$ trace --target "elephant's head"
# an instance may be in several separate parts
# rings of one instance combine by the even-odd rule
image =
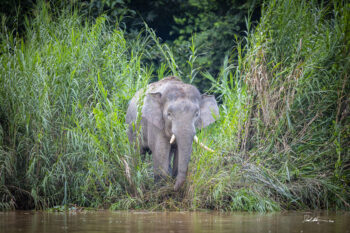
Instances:
[[[197,88],[191,85],[180,82],[172,82],[159,92],[149,92],[145,101],[144,107],[143,116],[156,127],[164,131],[165,134],[169,143],[171,138],[175,141],[178,152],[178,162],[176,182],[174,188],[176,190],[180,189],[186,178],[186,174],[192,151],[192,145],[196,132],[196,128],[199,129],[204,128],[215,121],[215,116],[218,116],[219,112],[217,104],[214,96],[206,95],[201,95]]]

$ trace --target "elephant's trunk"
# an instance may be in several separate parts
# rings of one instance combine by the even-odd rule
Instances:
[[[182,186],[185,181],[187,173],[188,167],[188,163],[189,163],[192,151],[192,146],[194,134],[188,134],[190,135],[182,136],[176,136],[176,140],[178,149],[178,162],[176,182],[174,188],[175,192],[176,191]]]

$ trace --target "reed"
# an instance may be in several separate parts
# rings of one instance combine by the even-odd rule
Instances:
[[[209,74],[205,75],[213,82],[213,91],[221,96],[223,102],[219,124],[207,132],[215,143],[214,150],[223,152],[218,155],[195,153],[195,167],[191,171],[192,176],[189,196],[192,205],[217,209],[250,210],[267,211],[265,210],[318,208],[349,209],[350,205],[349,170],[350,159],[349,150],[349,95],[350,87],[348,76],[350,67],[349,52],[349,24],[350,10],[349,5],[343,2],[334,2],[322,5],[315,1],[270,1],[263,7],[262,17],[257,27],[252,31],[247,32],[246,47],[237,46],[238,59],[230,63],[226,58],[219,78],[214,78]]]
[[[27,208],[45,208],[75,204],[79,206],[118,209],[200,209],[266,211],[309,208],[350,209],[349,102],[350,86],[348,76],[350,67],[349,48],[350,5],[342,1],[320,4],[316,1],[278,1],[270,0],[262,8],[262,16],[258,25],[248,31],[244,42],[237,41],[234,53],[238,57],[225,59],[218,78],[208,73],[203,74],[212,84],[210,92],[215,94],[221,103],[220,116],[217,122],[198,133],[200,140],[215,150],[215,153],[205,151],[200,147],[194,146],[186,184],[179,192],[172,191],[172,179],[164,188],[154,184],[150,155],[143,158],[129,147],[124,119],[128,102],[136,91],[155,79],[171,74],[180,75],[185,81],[194,82],[198,71],[196,48],[191,45],[192,56],[188,58],[189,75],[180,70],[169,46],[159,41],[152,30],[147,28],[135,38],[127,38],[117,25],[110,25],[104,15],[92,22],[85,20],[76,9],[51,9],[48,3],[39,2],[35,10],[35,18],[27,20],[25,38],[17,38],[6,26],[6,20],[2,21],[0,52],[0,209]],[[152,64],[155,49],[163,56],[158,67]]]
[[[139,157],[130,154],[124,123],[124,118],[128,102],[136,90],[146,85],[153,69],[143,66],[142,61],[150,40],[147,36],[133,40],[126,41],[123,32],[118,29],[117,25],[111,30],[112,25],[108,25],[105,17],[101,16],[93,23],[84,20],[76,11],[64,10],[58,14],[58,18],[54,18],[48,4],[40,2],[35,10],[36,14],[35,18],[26,24],[26,38],[15,38],[3,24],[1,36],[1,88],[0,92],[1,136],[0,144],[1,204],[2,209],[16,208],[41,208],[64,204],[73,203],[84,206],[99,206],[114,202],[123,194],[130,193],[137,195],[143,185],[149,165],[140,163]],[[125,174],[126,166],[130,167],[131,179]]]

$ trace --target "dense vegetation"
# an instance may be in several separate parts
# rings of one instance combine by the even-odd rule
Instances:
[[[192,77],[194,84],[202,91],[209,89],[211,85],[210,81],[204,78],[202,72],[207,71],[216,76],[219,71],[225,56],[229,55],[231,59],[238,57],[236,53],[232,53],[236,40],[240,40],[245,35],[247,17],[254,23],[258,20],[260,12],[259,0],[223,0],[219,1],[199,0],[155,0],[151,1],[135,0],[76,0],[72,1],[62,0],[50,1],[53,15],[62,8],[73,7],[79,11],[79,15],[86,19],[94,20],[103,14],[107,21],[106,25],[111,30],[117,23],[119,29],[123,30],[123,34],[126,40],[137,37],[140,31],[144,30],[145,23],[154,30],[159,40],[166,43],[173,51],[173,55],[177,62],[178,69],[183,79],[187,80]],[[26,17],[36,17],[32,10],[32,4],[37,0],[4,0],[0,6],[0,17],[5,16],[7,27],[13,29],[14,35],[24,36]],[[162,64],[164,58],[158,49],[146,51],[153,55],[143,60],[143,64],[153,65],[157,70]],[[196,60],[196,64],[188,65],[187,60],[190,56]]]
[[[0,209],[23,208],[44,208],[60,205],[72,205],[126,209],[144,208],[149,209],[213,209],[267,211],[271,210],[317,208],[350,209],[350,135],[349,100],[350,86],[348,76],[350,69],[350,4],[338,1],[325,3],[313,1],[271,1],[263,5],[259,24],[253,29],[248,28],[244,41],[237,40],[234,52],[228,53],[218,74],[203,71],[200,75],[210,81],[210,92],[215,93],[221,103],[219,121],[198,134],[199,138],[214,149],[214,154],[195,146],[186,183],[180,192],[172,192],[171,185],[158,188],[153,181],[150,155],[143,160],[140,155],[131,150],[127,140],[124,119],[128,102],[135,92],[151,80],[174,74],[191,83],[202,81],[195,74],[198,69],[195,43],[190,49],[185,61],[177,59],[166,43],[162,43],[149,27],[134,37],[126,36],[125,31],[102,16],[91,22],[74,9],[59,10],[39,1],[35,11],[35,17],[24,23],[24,36],[16,36],[3,21],[0,50]],[[163,56],[160,64],[152,65],[154,50]]]

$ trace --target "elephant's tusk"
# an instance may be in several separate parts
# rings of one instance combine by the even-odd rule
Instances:
[[[203,148],[206,150],[210,151],[211,152],[215,152],[215,151],[208,147],[203,144],[204,143],[199,142],[199,140],[197,136],[194,136],[194,141],[198,144]]]
[[[176,138],[174,134],[173,134],[170,140],[170,144],[173,144]]]

